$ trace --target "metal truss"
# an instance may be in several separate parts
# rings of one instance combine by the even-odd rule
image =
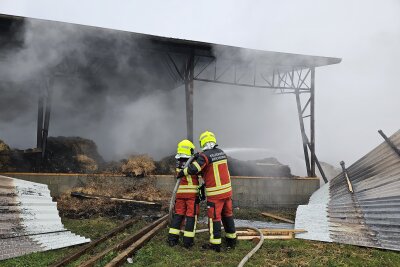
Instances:
[[[218,60],[214,57],[206,56],[199,56],[191,53],[184,57],[179,57],[171,53],[166,52],[165,56],[167,65],[170,72],[171,77],[176,80],[178,86],[185,84],[187,120],[187,134],[188,139],[193,140],[193,81],[208,82],[212,83],[255,88],[261,88],[274,90],[274,93],[279,95],[290,94],[294,94],[296,98],[297,107],[307,174],[310,177],[316,177],[316,165],[326,183],[327,179],[315,153],[315,67],[300,66],[294,67],[283,66],[273,67],[267,65],[263,65],[259,62],[255,61],[249,63],[245,62],[225,60]],[[300,95],[308,94],[310,95],[303,106]],[[309,119],[309,130],[306,132],[305,119]],[[309,139],[307,132],[309,132]]]
[[[250,62],[233,61],[226,59],[218,60],[214,57],[206,56],[200,56],[196,55],[194,58],[194,75],[193,80],[207,82],[247,87],[271,89],[280,94],[295,93],[296,88],[302,93],[311,91],[311,68],[304,66],[291,67],[285,66],[273,67],[256,61]],[[187,59],[183,58],[177,59],[174,53],[166,53],[166,63],[170,71],[173,78],[184,83],[184,76],[185,66]]]

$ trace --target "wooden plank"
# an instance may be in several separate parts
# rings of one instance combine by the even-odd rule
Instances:
[[[265,235],[277,235],[281,234],[298,233],[304,233],[308,231],[301,229],[258,229]],[[250,234],[257,235],[257,232],[256,232],[252,230],[249,230],[245,231],[237,231],[235,232],[239,235],[245,235]]]
[[[100,243],[114,236],[118,233],[124,230],[133,224],[137,222],[137,219],[131,219],[126,221],[122,224],[111,231],[102,236],[98,239],[88,244],[83,247],[78,251],[69,255],[68,255],[56,263],[55,263],[49,266],[53,267],[59,267],[64,266],[73,261],[77,259],[82,255],[99,244]]]
[[[71,196],[79,198],[92,199],[106,199],[114,201],[125,202],[131,202],[136,204],[151,205],[159,205],[158,203],[145,201],[137,200],[122,198],[117,198],[104,196],[87,194],[79,192],[71,192]]]
[[[98,261],[111,252],[116,251],[123,249],[124,249],[129,246],[134,242],[138,240],[144,235],[156,226],[164,221],[168,218],[168,215],[166,215],[149,225],[145,227],[141,230],[133,235],[130,236],[126,238],[122,241],[107,249],[106,250],[99,253],[85,262],[80,264],[80,267],[90,267],[95,265],[97,261]]]
[[[298,233],[302,233],[307,232],[306,230],[302,229],[259,229],[263,232],[275,233],[276,232],[281,232]]]
[[[124,251],[122,252],[104,267],[113,267],[122,265],[130,255],[131,255],[137,250],[141,247],[149,240],[159,231],[166,226],[167,226],[167,220],[165,219],[164,221],[159,224],[154,228],[134,243]]]
[[[269,236],[264,236],[264,239],[273,240],[288,240],[293,238],[293,235],[291,234],[287,235],[283,235]],[[240,240],[249,240],[257,239],[261,238],[257,235],[258,236],[251,235],[253,236],[238,236],[237,239]]]
[[[264,216],[272,218],[286,222],[294,224],[295,222],[289,219],[284,218],[277,215],[275,215],[270,213],[264,212],[260,213]]]
[[[291,234],[287,235],[277,236],[264,236],[265,239],[272,240],[286,240],[293,239],[293,235]]]
[[[237,239],[240,240],[247,240],[260,239],[260,237],[258,236],[238,236]]]

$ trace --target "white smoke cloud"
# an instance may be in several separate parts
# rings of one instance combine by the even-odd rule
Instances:
[[[316,149],[320,159],[336,165],[342,159],[349,165],[383,140],[376,132],[380,128],[389,135],[399,128],[400,94],[397,81],[400,58],[400,3],[395,0],[377,2],[372,0],[302,1],[203,1],[190,4],[177,1],[148,1],[144,3],[127,1],[111,6],[111,2],[85,1],[75,13],[71,4],[43,0],[18,7],[6,1],[0,4],[0,12],[17,14],[155,34],[266,50],[341,57],[344,61],[337,65],[316,69]],[[229,147],[252,147],[283,151],[302,158],[301,142],[294,98],[287,96],[271,97],[263,90],[246,90],[242,88],[218,88],[214,85],[195,83],[195,138],[203,129],[215,130],[221,146]],[[182,87],[169,94],[158,93],[130,103],[122,108],[107,112],[95,126],[82,125],[79,119],[64,121],[59,129],[56,125],[56,108],[51,127],[51,135],[67,133],[95,137],[102,153],[112,157],[120,153],[151,151],[152,154],[162,154],[173,151],[176,141],[185,136],[184,96]],[[34,143],[34,123],[25,124],[36,116],[27,115],[11,123],[1,122],[1,137],[15,146],[28,146]],[[143,109],[150,115],[148,119],[134,122],[128,114],[140,113]],[[163,129],[154,134],[150,129],[153,124],[160,124]],[[105,10],[119,15],[103,19]],[[88,15],[87,10],[94,5],[98,11]],[[169,109],[169,103],[176,103],[180,108]],[[111,121],[113,126],[111,131],[105,126]],[[119,150],[114,153],[112,143]],[[151,138],[151,140],[147,146],[144,141]],[[172,126],[165,128],[169,120]],[[128,122],[132,124],[132,128],[127,127]]]

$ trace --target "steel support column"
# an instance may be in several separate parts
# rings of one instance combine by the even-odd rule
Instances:
[[[297,107],[301,133],[303,145],[303,149],[305,158],[306,167],[308,176],[311,177],[310,160],[309,161],[308,147],[307,149],[308,142],[305,130],[303,118],[302,114],[302,110],[300,98],[300,94],[299,89],[296,89],[295,91]]]
[[[193,141],[193,94],[194,86],[193,82],[194,78],[194,55],[192,52],[189,56],[186,67],[185,72],[184,80],[185,84],[186,107],[186,114],[187,134],[187,139]]]
[[[44,121],[42,134],[42,160],[44,159],[46,151],[47,144],[47,140],[49,129],[50,117],[51,113],[52,95],[52,80],[47,78],[46,83],[46,107],[44,117]]]
[[[311,176],[314,177],[316,176],[315,167],[315,115],[315,68],[311,68],[311,85],[310,108],[310,143],[311,163],[310,169],[311,173]]]
[[[37,130],[37,148],[40,149],[42,148],[43,136],[43,124],[44,102],[44,98],[42,90],[41,91],[39,94],[38,105],[38,111]]]

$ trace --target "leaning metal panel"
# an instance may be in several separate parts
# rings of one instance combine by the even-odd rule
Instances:
[[[0,260],[11,258],[34,252],[50,250],[90,242],[90,240],[72,233],[66,229],[64,227],[59,216],[56,203],[52,201],[47,185],[1,176],[0,175]]]
[[[296,235],[297,238],[334,242],[387,249],[400,251],[400,157],[390,145],[385,141],[373,150],[349,167],[347,171],[354,193],[349,192],[349,186],[343,173],[333,179],[313,194],[308,205],[299,206],[296,216],[296,228],[304,228],[309,232]],[[388,139],[398,148],[400,147],[400,129]],[[318,220],[318,224],[312,225],[313,220]]]

